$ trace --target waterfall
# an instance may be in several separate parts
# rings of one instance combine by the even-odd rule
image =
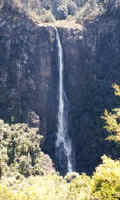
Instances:
[[[71,172],[73,171],[72,156],[72,146],[71,141],[68,134],[68,111],[66,108],[65,95],[63,79],[63,72],[64,68],[63,59],[63,52],[62,45],[61,43],[59,34],[57,28],[56,31],[56,38],[58,49],[58,58],[59,76],[59,99],[58,116],[58,124],[57,129],[58,127],[56,138],[57,136],[56,142],[57,156],[60,164],[62,165],[64,162],[66,159],[66,172]],[[65,157],[65,160],[64,159]]]

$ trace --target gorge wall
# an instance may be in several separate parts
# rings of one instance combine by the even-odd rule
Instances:
[[[112,86],[113,82],[120,83],[120,41],[119,16],[113,16],[105,15],[97,17],[94,21],[86,22],[80,29],[75,27],[63,27],[58,25],[58,29],[62,42],[64,57],[64,84],[66,93],[68,100],[69,124],[69,134],[72,139],[73,147],[75,153],[76,163],[76,169],[81,172],[91,173],[96,165],[100,162],[100,156],[105,153],[113,156],[117,156],[114,143],[110,143],[104,140],[107,135],[103,128],[103,122],[100,118],[103,113],[105,108],[109,109],[113,107],[118,103],[113,93]],[[27,122],[34,126],[39,125],[41,133],[45,135],[45,140],[43,146],[44,151],[50,154],[55,163],[55,143],[57,127],[58,99],[58,75],[57,52],[55,29],[53,25],[41,25],[32,21],[23,13],[19,13],[18,10],[10,7],[5,7],[1,10],[0,17],[0,118],[10,122]],[[33,118],[29,118],[32,114]]]

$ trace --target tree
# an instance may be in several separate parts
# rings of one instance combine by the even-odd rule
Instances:
[[[107,139],[116,141],[116,142],[120,143],[120,108],[116,108],[112,109],[112,112],[107,112],[109,111],[105,110],[104,115],[102,118],[105,120],[105,128],[110,134],[111,135],[107,137]],[[115,95],[118,96],[120,96],[120,86],[119,86],[116,84],[114,84],[113,87],[115,91]]]
[[[11,176],[22,175],[26,177],[33,175],[42,175],[54,171],[52,162],[48,155],[44,154],[41,150],[40,144],[42,144],[43,136],[39,135],[38,133],[38,129],[36,128],[29,128],[27,124],[14,124],[8,125],[10,124],[5,124],[3,120],[0,120],[0,177],[3,176],[3,177],[8,176],[8,174]]]

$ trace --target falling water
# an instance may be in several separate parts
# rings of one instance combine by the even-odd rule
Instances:
[[[68,134],[68,113],[65,104],[65,94],[63,80],[63,72],[64,68],[63,59],[63,51],[61,43],[59,34],[57,28],[56,31],[56,37],[58,49],[58,57],[59,75],[59,100],[58,117],[58,127],[56,143],[56,148],[59,149],[58,154],[58,159],[63,165],[64,158],[65,156],[67,167],[67,172],[71,172],[73,171],[72,160],[72,146],[71,141]]]

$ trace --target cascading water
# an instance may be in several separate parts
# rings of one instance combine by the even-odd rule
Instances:
[[[56,31],[56,38],[58,49],[58,57],[59,75],[59,100],[58,117],[58,129],[56,137],[57,137],[56,142],[56,149],[58,160],[60,165],[63,165],[66,161],[66,172],[71,172],[73,171],[72,156],[72,146],[71,141],[68,134],[68,112],[66,108],[65,99],[65,94],[63,80],[63,72],[64,68],[63,59],[63,51],[61,43],[59,34],[57,28]]]

